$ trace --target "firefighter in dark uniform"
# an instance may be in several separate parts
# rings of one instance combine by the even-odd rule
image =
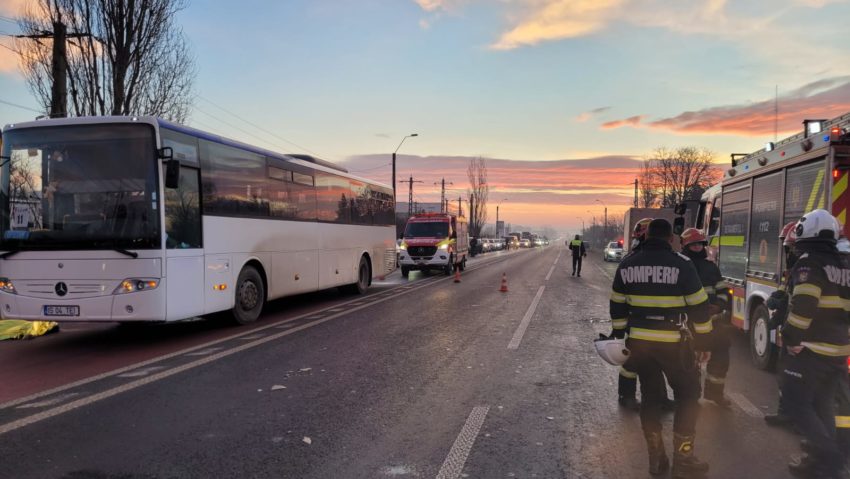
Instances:
[[[708,297],[702,286],[696,269],[688,258],[673,251],[671,244],[673,237],[671,224],[662,218],[650,221],[646,240],[638,252],[624,259],[616,270],[610,301],[610,311],[616,337],[623,337],[628,333],[627,345],[631,352],[630,361],[640,380],[642,400],[640,417],[649,452],[649,470],[651,474],[664,474],[670,466],[662,436],[661,405],[665,374],[673,389],[676,399],[676,411],[674,421],[674,449],[672,477],[678,479],[703,476],[708,470],[708,464],[697,459],[694,455],[695,428],[699,409],[700,382],[698,360],[708,360],[712,327],[708,309]]]
[[[844,459],[836,441],[835,399],[843,377],[847,375],[847,358],[850,353],[850,338],[848,334],[848,313],[846,308],[850,307],[850,268],[845,268],[836,246],[841,227],[837,220],[826,210],[819,209],[806,214],[796,226],[796,248],[800,255],[791,273],[794,288],[790,300],[788,316],[782,328],[782,341],[787,353],[782,366],[783,382],[782,386],[783,400],[797,427],[807,440],[808,452],[790,463],[789,468],[794,476],[809,478],[830,478],[841,477]]]
[[[695,228],[689,228],[681,234],[682,253],[690,258],[697,270],[703,287],[709,297],[709,310],[711,315],[713,330],[711,357],[706,368],[707,372],[703,388],[703,397],[724,408],[731,408],[731,401],[724,396],[725,383],[730,361],[731,338],[733,333],[730,317],[728,286],[725,282],[717,265],[707,259],[707,241],[705,235]]]
[[[787,317],[789,297],[793,292],[793,284],[791,280],[790,273],[798,257],[794,245],[796,241],[796,235],[795,231],[797,222],[793,221],[785,225],[779,237],[783,244],[785,267],[779,288],[771,294],[766,303],[768,308],[771,312],[771,329],[781,326]],[[783,399],[780,387],[777,413],[764,415],[764,419],[768,425],[793,428],[793,420],[787,411],[787,407]],[[784,349],[780,349],[780,357],[784,355]],[[781,384],[781,375],[779,379]]]
[[[582,258],[586,256],[586,250],[583,242],[580,238],[580,235],[576,235],[573,240],[569,241],[568,246],[572,253],[572,276],[581,276]]]
[[[637,389],[637,375],[631,362],[628,361],[620,367],[618,378],[618,404],[627,409],[639,412],[640,404],[636,397]],[[632,234],[629,253],[626,257],[634,254],[640,250],[643,243],[646,239],[646,235],[651,218],[643,218],[635,224]],[[675,403],[667,397],[666,385],[662,385],[662,389],[664,397],[662,404],[662,408],[666,411],[673,411],[675,407]]]

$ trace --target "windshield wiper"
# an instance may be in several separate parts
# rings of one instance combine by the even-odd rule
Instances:
[[[14,250],[12,251],[8,251],[4,253],[0,254],[0,259],[2,259],[4,260],[20,252],[20,250]]]
[[[128,256],[134,258],[138,258],[138,254],[139,253],[130,251],[123,249],[117,248],[113,248],[113,250],[117,252]]]

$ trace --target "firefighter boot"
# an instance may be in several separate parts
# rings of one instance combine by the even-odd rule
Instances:
[[[724,395],[724,388],[725,384],[722,382],[718,382],[724,379],[716,379],[713,382],[710,377],[706,377],[704,384],[703,395],[705,399],[713,402],[718,406],[725,409],[731,409],[732,402]]]
[[[699,460],[693,453],[693,449],[694,435],[685,436],[687,435],[674,434],[674,451],[672,471],[672,479],[684,479],[701,478],[709,471],[709,464]]]
[[[665,450],[662,436],[660,432],[644,432],[645,437],[648,449],[649,463],[649,473],[652,475],[663,475],[669,470],[670,464],[667,456]]]
[[[842,479],[846,477],[846,470],[844,472],[843,461],[839,460],[837,462],[823,458],[818,458],[805,452],[801,455],[793,458],[788,465],[789,470],[793,476],[803,479]]]

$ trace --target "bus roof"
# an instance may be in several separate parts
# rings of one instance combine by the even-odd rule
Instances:
[[[308,155],[296,154],[283,154],[227,138],[201,130],[153,116],[91,116],[89,117],[80,117],[45,119],[11,124],[7,124],[3,129],[4,133],[10,129],[89,124],[120,123],[142,123],[169,129],[210,141],[290,162],[316,170],[343,175],[349,178],[392,189],[392,186],[350,174],[348,170],[331,162]]]

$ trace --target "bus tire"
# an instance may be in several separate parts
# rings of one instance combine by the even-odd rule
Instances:
[[[239,274],[236,285],[235,292],[235,302],[232,311],[233,319],[237,324],[244,325],[255,322],[259,317],[262,311],[265,299],[265,294],[263,280],[256,268],[247,264]]]
[[[401,273],[402,277],[407,278],[408,278],[409,274],[410,271],[408,267],[404,266],[401,266]]]
[[[770,322],[768,309],[763,304],[759,304],[752,309],[751,319],[751,326],[749,331],[750,347],[751,356],[754,364],[760,369],[770,371],[775,368],[779,352],[777,347],[770,340]]]
[[[344,286],[344,292],[351,294],[365,294],[368,289],[371,277],[371,269],[368,260],[364,254],[360,259],[358,269],[357,282]]]

